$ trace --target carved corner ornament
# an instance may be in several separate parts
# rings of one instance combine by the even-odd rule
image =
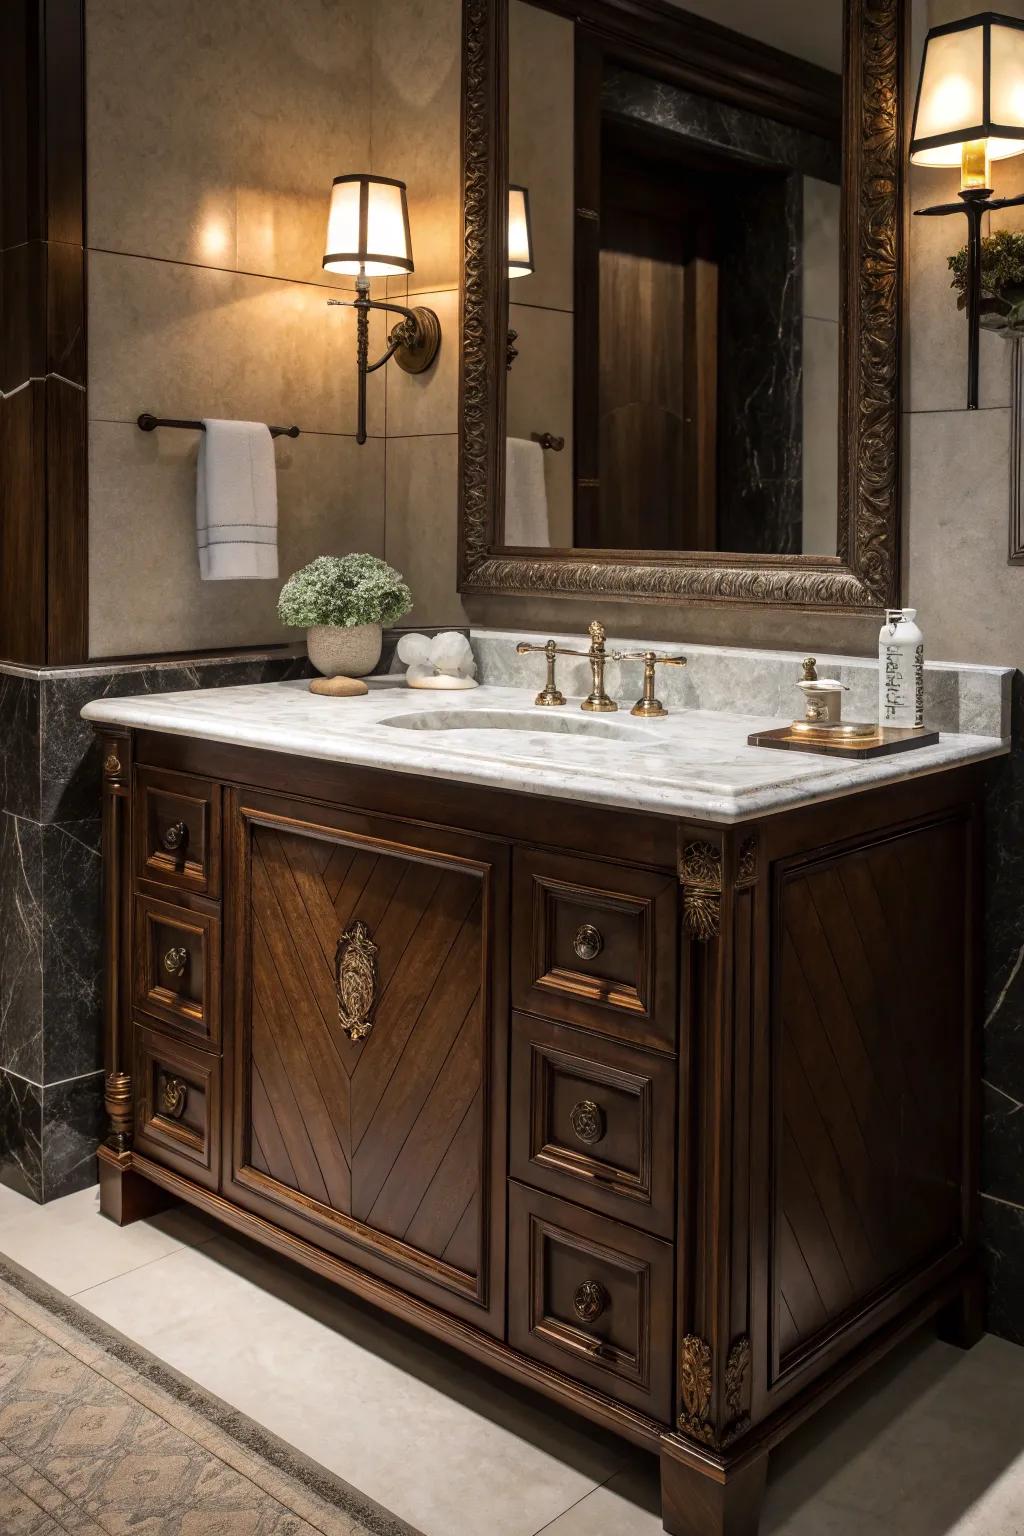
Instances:
[[[749,1427],[748,1396],[748,1381],[751,1358],[750,1338],[740,1337],[733,1343],[726,1365],[724,1395],[725,1423],[720,1432],[711,1418],[713,1357],[711,1346],[699,1336],[690,1334],[683,1339],[680,1356],[680,1387],[683,1408],[678,1422],[681,1432],[719,1450],[731,1443]]]
[[[379,989],[378,950],[365,923],[357,920],[342,935],[337,944],[335,956],[335,974],[339,1021],[343,1030],[354,1043],[363,1040],[372,1030]]]
[[[704,841],[692,841],[684,845],[680,858],[679,876],[683,887],[683,923],[687,936],[699,942],[708,942],[719,935],[721,920],[722,866],[721,849],[714,844]]]

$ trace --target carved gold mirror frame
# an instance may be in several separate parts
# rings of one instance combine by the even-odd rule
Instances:
[[[559,594],[645,601],[785,605],[821,611],[875,611],[899,602],[900,416],[901,328],[904,252],[903,201],[903,90],[905,0],[847,0],[848,33],[844,88],[843,242],[838,555],[834,556],[600,551],[520,552],[500,545],[499,510],[503,504],[506,328],[504,256],[507,172],[507,0],[463,0],[463,211],[462,354],[460,378],[460,494],[459,591],[468,594]]]

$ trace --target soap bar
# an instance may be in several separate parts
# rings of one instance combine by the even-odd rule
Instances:
[[[316,677],[310,682],[309,691],[315,694],[336,697],[355,697],[368,694],[369,690],[367,684],[360,679],[338,676],[333,678],[325,677]]]
[[[449,690],[467,690],[479,686],[475,678],[452,675],[435,674],[427,676],[419,676],[407,675],[406,680],[409,687],[421,689],[442,691]]]

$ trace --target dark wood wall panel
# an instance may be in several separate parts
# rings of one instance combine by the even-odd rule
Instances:
[[[781,1295],[776,1325],[779,1365],[885,1284],[956,1245],[960,1237],[961,1207],[958,1172],[962,1145],[962,1042],[969,981],[966,970],[968,911],[966,823],[951,821],[834,858],[782,872],[776,892],[776,944],[774,1136],[779,1179],[775,1218],[775,1265]],[[927,967],[906,958],[929,955]],[[945,871],[941,883],[930,878],[934,869]]]
[[[84,247],[84,63],[83,0],[5,0],[0,9],[0,388],[9,398],[0,402],[3,455],[0,459],[0,658],[37,664],[81,662],[87,655],[87,454]],[[11,405],[23,392],[31,394],[31,404]]]

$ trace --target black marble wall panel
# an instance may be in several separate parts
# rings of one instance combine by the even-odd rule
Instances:
[[[49,1201],[96,1183],[96,1150],[105,1133],[104,1073],[98,1072],[43,1088],[42,1112],[42,1185],[39,1199]]]
[[[0,813],[0,1066],[32,1081],[42,1083],[43,1057],[43,830],[36,822],[5,812]]]
[[[40,820],[40,695],[38,681],[25,675],[0,674],[0,809],[34,820]]]
[[[984,1126],[982,1148],[982,1213],[989,1268],[989,1323],[993,1330],[1024,1343],[1024,680],[1019,672],[1014,679],[1012,753],[990,767],[986,805],[985,862],[985,981],[983,1053]]]
[[[43,1199],[42,1132],[42,1107],[43,1089],[39,1086],[0,1068],[0,1183],[39,1202]]]

